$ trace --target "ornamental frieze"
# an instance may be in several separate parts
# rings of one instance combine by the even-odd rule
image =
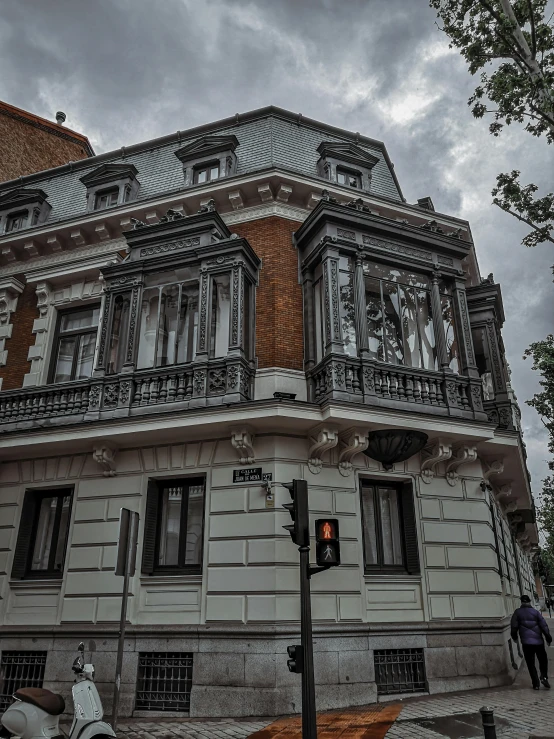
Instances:
[[[189,238],[176,240],[172,242],[141,248],[140,253],[140,257],[144,257],[171,252],[185,248],[195,247],[200,245],[200,237],[193,237]]]
[[[366,245],[370,245],[388,251],[420,259],[425,261],[432,262],[434,258],[430,252],[420,250],[415,248],[386,241],[371,236],[363,235],[363,243]]]

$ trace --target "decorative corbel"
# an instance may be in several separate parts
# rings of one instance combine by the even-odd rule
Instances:
[[[489,483],[490,477],[494,474],[501,474],[504,469],[504,464],[503,460],[495,460],[489,464],[484,460],[482,460],[484,465],[486,469],[483,475],[484,480]]]
[[[340,440],[342,447],[343,447],[339,455],[339,461],[338,466],[340,474],[346,477],[350,475],[353,468],[352,460],[356,454],[365,451],[368,446],[368,430],[354,429],[349,429]]]
[[[500,502],[504,506],[508,504],[512,501],[512,494],[513,492],[511,484],[505,484],[494,490],[495,499]]]
[[[239,461],[241,465],[249,465],[254,463],[255,459],[255,454],[253,446],[254,437],[254,433],[252,429],[248,427],[243,427],[243,428],[231,431],[231,442],[239,456]]]
[[[447,461],[452,458],[452,443],[440,437],[434,439],[424,448],[422,452],[421,475],[423,482],[429,484],[434,477],[436,472],[436,467],[439,463]]]
[[[321,457],[327,451],[337,446],[339,439],[338,430],[328,427],[324,427],[319,429],[316,436],[309,435],[313,445],[309,448],[308,458],[308,467],[313,474],[317,474],[321,471],[323,464]]]
[[[518,505],[517,501],[512,501],[507,504],[507,505],[503,506],[505,514],[509,514],[513,513],[517,510],[518,506]]]
[[[446,477],[447,481],[450,486],[455,486],[459,478],[457,470],[461,465],[476,461],[477,457],[477,450],[475,446],[470,446],[467,444],[462,444],[454,450],[454,455],[450,462],[449,461],[446,467]]]
[[[93,448],[93,458],[98,464],[104,468],[103,475],[105,477],[113,477],[116,475],[115,462],[115,456],[117,452],[117,448],[106,444],[102,444]]]
[[[37,306],[41,319],[47,316],[50,299],[51,293],[51,288],[48,282],[41,282],[37,284],[35,289],[37,298]]]

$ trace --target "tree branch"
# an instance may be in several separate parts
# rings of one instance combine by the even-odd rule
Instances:
[[[536,59],[537,44],[536,43],[536,34],[534,17],[532,4],[531,0],[527,0],[527,4],[529,9],[531,30],[532,42],[532,56]]]
[[[541,229],[528,219],[520,215],[516,212],[507,207],[503,206],[498,202],[493,201],[495,205],[496,205],[501,209],[513,216],[514,216],[519,220],[525,223],[536,231],[541,231]],[[547,240],[548,240],[554,243],[554,238],[550,237],[551,236],[546,236]]]
[[[531,68],[526,59],[525,51],[521,46],[515,37],[508,39],[497,29],[496,32],[500,38],[504,41],[509,49],[513,50],[526,67]],[[502,18],[486,0],[476,0],[480,5],[485,8],[496,21],[500,27],[502,24]]]

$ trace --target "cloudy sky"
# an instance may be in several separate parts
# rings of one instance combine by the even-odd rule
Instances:
[[[498,139],[491,138],[483,121],[474,121],[466,104],[473,82],[457,52],[449,50],[426,0],[251,0],[81,0],[0,0],[0,99],[52,119],[58,109],[67,112],[67,125],[88,135],[97,153],[271,104],[385,141],[408,202],[430,194],[438,210],[470,220],[483,276],[491,272],[502,285],[507,320],[504,335],[515,390],[521,403],[535,494],[546,471],[546,437],[540,419],[524,403],[538,388],[538,379],[522,356],[527,345],[553,331],[554,297],[551,266],[554,262],[552,244],[529,250],[519,244],[525,231],[513,218],[491,205],[490,193],[497,172],[521,169],[523,179],[552,189],[554,148],[515,127]]]

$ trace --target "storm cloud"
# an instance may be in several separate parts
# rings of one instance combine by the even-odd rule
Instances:
[[[27,0],[17,3],[6,0],[0,3],[0,99],[53,120],[57,109],[68,113],[67,125],[87,135],[98,153],[271,104],[384,141],[408,202],[430,194],[438,210],[470,220],[482,274],[492,273],[502,285],[506,315],[504,337],[514,388],[520,402],[535,494],[547,470],[547,437],[538,415],[523,402],[538,390],[538,378],[522,355],[527,346],[553,330],[554,296],[551,266],[554,261],[551,245],[527,250],[520,242],[526,228],[491,204],[490,192],[498,172],[521,169],[523,182],[534,181],[545,190],[552,189],[553,149],[514,126],[495,140],[488,134],[486,121],[474,121],[466,103],[474,85],[458,52],[451,50],[425,0],[166,0],[154,3],[147,0]]]

